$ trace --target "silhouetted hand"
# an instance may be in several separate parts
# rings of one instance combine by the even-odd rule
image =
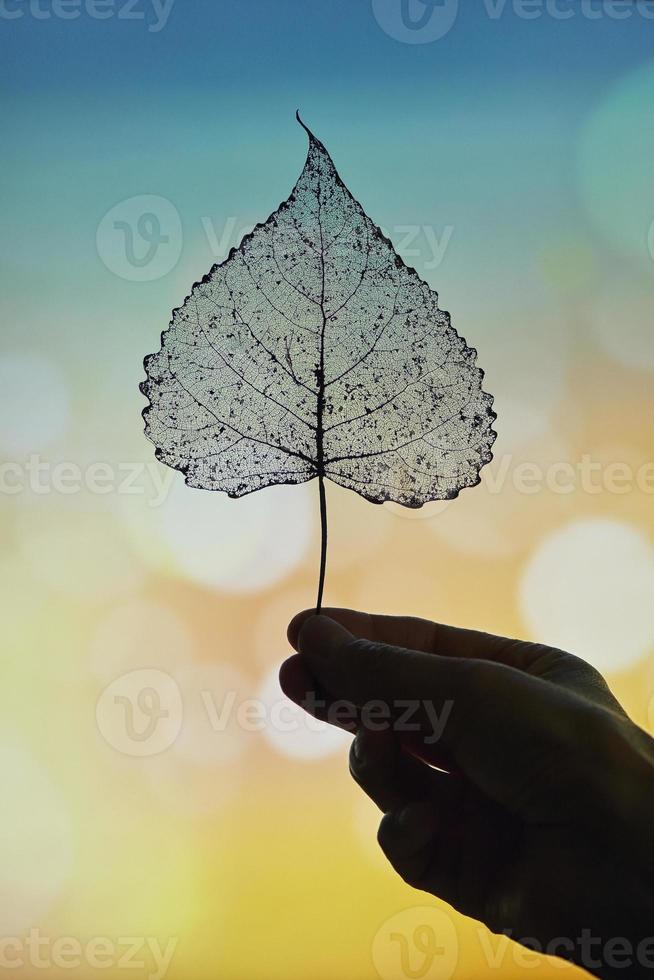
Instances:
[[[289,642],[300,652],[285,662],[279,678],[287,696],[320,717],[357,732],[349,759],[352,776],[384,813],[377,838],[393,867],[410,884],[440,897],[460,911],[523,943],[574,961],[599,976],[654,977],[654,741],[629,719],[597,671],[583,661],[557,649],[408,618],[384,617],[331,608],[321,616],[301,612],[289,626]]]

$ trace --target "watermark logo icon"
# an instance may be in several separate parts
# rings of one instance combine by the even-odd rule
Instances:
[[[175,742],[181,730],[183,718],[183,705],[180,690],[175,680],[165,672],[154,669],[139,669],[119,677],[109,684],[101,694],[96,707],[96,719],[100,732],[107,743],[118,752],[132,757],[146,757],[162,753]]]
[[[373,941],[372,952],[373,963],[381,980],[450,980],[456,971],[459,955],[458,935],[452,918],[441,907],[421,906],[403,910],[386,921],[378,931]]]
[[[116,275],[126,280],[142,282],[157,280],[168,274],[176,266],[181,254],[183,239],[181,219],[176,207],[164,197],[153,195],[140,195],[119,202],[104,215],[97,229],[96,240],[97,251],[105,266]]]
[[[420,44],[431,43],[442,38],[449,33],[457,20],[459,0],[372,0],[373,13],[379,25],[386,34],[398,41],[410,44]]]

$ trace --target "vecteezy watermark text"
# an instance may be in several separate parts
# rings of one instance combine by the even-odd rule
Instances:
[[[491,22],[497,22],[511,16],[523,21],[536,21],[544,17],[559,22],[582,18],[591,22],[606,19],[620,22],[638,16],[647,20],[654,20],[654,4],[649,0],[481,0],[479,7],[483,15]],[[387,35],[398,41],[409,44],[429,44],[446,37],[458,21],[459,0],[372,0],[373,13],[378,24]]]
[[[165,502],[175,478],[175,472],[154,461],[93,462],[82,464],[72,460],[49,460],[38,454],[32,454],[22,460],[6,460],[0,463],[0,496],[16,496],[23,493],[70,496],[83,492],[99,495],[146,495],[149,507],[156,508]],[[654,497],[654,460],[646,460],[637,466],[622,460],[600,461],[587,454],[574,461],[562,460],[542,464],[535,461],[516,460],[512,453],[496,457],[494,465],[485,472],[482,487],[489,495],[496,496],[510,489],[522,496],[532,496],[545,492],[559,497],[578,493],[591,496],[603,494],[620,496],[635,492]]]
[[[493,498],[508,491],[530,497],[545,493],[555,496],[569,496],[575,494],[594,496],[603,495],[622,496],[632,493],[654,496],[654,461],[647,460],[636,466],[622,460],[602,461],[595,459],[589,454],[584,454],[577,460],[554,461],[544,464],[534,461],[516,460],[511,453],[495,457],[493,466],[484,471],[482,482],[477,492],[484,492]],[[439,501],[436,509],[424,508],[424,512],[413,511],[391,502],[384,505],[389,512],[402,519],[419,520],[435,520],[451,506],[456,506],[456,501]]]
[[[454,225],[444,225],[441,230],[430,224],[397,224],[390,228],[379,228],[383,235],[391,240],[395,248],[407,262],[412,261],[420,262],[426,271],[433,271],[441,265],[454,232]],[[220,229],[212,219],[205,216],[201,221],[212,256],[218,261],[228,257],[230,248],[238,245],[244,236],[252,231],[252,226],[241,222],[234,216],[229,217]],[[346,242],[345,248],[349,247]]]
[[[112,463],[101,461],[92,462],[83,466],[74,461],[51,461],[37,454],[32,454],[24,460],[8,460],[0,463],[0,496],[14,496],[24,493],[30,493],[38,496],[57,495],[69,496],[84,492],[99,496],[114,495],[137,495],[148,497],[148,507],[156,508],[165,502],[174,479],[174,472],[154,462],[141,461]]]
[[[15,21],[28,17],[38,21],[48,21],[53,19],[70,21],[85,16],[93,20],[103,20],[114,19],[122,21],[138,22],[144,24],[150,33],[158,33],[165,28],[170,17],[175,0],[0,0],[0,20]]]
[[[510,929],[495,937],[482,926],[478,926],[475,933],[467,936],[466,946],[476,945],[488,970],[502,975],[511,970],[533,970],[542,965],[544,956],[552,957],[549,966],[568,970],[571,961],[591,972],[604,968],[627,972],[637,967],[641,976],[646,969],[654,975],[654,937],[648,935],[637,942],[621,936],[599,937],[591,928],[581,928],[576,936],[555,936],[546,941],[515,935]],[[422,905],[403,909],[384,922],[373,938],[371,951],[373,963],[381,980],[407,980],[418,977],[428,980],[451,980],[459,967],[460,949],[457,918],[443,907]]]
[[[178,943],[176,938],[168,939],[164,945],[158,939],[150,937],[121,937],[114,939],[104,936],[93,937],[83,942],[78,937],[44,935],[39,928],[33,928],[24,936],[0,936],[0,970],[18,970],[27,967],[39,970],[77,970],[83,967],[87,970],[105,971],[109,969],[139,971],[150,980],[164,980],[169,969]]]
[[[622,495],[636,491],[650,495],[654,495],[654,461],[646,460],[636,467],[626,462],[618,460],[604,461],[596,460],[589,454],[584,454],[577,460],[558,460],[544,465],[537,462],[523,461],[514,464],[514,457],[509,453],[499,458],[497,467],[486,475],[486,485],[488,492],[494,495],[500,494],[509,482],[515,491],[522,495],[534,495],[544,490],[557,495],[568,495],[578,492],[593,496],[601,494]]]
[[[167,198],[151,194],[131,197],[117,203],[102,218],[96,231],[96,246],[98,254],[105,266],[119,278],[134,282],[149,282],[163,278],[175,268],[181,256],[183,245],[182,221],[178,210]],[[439,228],[431,224],[398,224],[381,230],[407,263],[414,263],[427,272],[435,271],[442,263],[454,232],[454,225],[446,224]],[[253,224],[230,215],[221,225],[208,216],[201,216],[200,221],[208,248],[208,261],[221,262],[227,258],[231,249],[238,246],[244,237],[253,230]],[[280,228],[276,231],[276,244],[280,248],[287,234],[290,246],[297,246],[297,230]],[[351,246],[345,238],[341,246],[346,253]]]
[[[179,682],[170,674],[154,668],[141,668],[116,677],[101,693],[96,706],[96,724],[105,742],[122,754],[140,758],[161,754],[174,744],[183,731],[185,706],[191,707],[194,718],[202,717],[206,736],[219,735],[230,729],[237,728],[244,732],[260,733],[269,728],[287,734],[299,731],[324,733],[326,722],[352,732],[364,727],[372,732],[391,731],[400,734],[420,734],[426,746],[432,746],[441,740],[455,703],[447,700],[437,706],[432,700],[397,700],[390,702],[371,700],[361,706],[344,699],[328,702],[309,692],[300,707],[282,696],[271,702],[254,697],[242,699],[234,689],[183,692]],[[197,701],[193,707],[189,702],[190,696]]]

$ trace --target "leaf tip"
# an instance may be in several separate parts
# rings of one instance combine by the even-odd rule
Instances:
[[[300,115],[299,108],[296,111],[296,120],[302,127],[306,132],[311,140],[315,140],[315,136],[307,126],[302,119]]]

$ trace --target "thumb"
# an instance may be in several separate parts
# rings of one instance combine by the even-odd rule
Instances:
[[[356,637],[339,623],[323,615],[316,615],[305,620],[298,636],[298,648],[316,678],[330,695],[350,701],[361,709],[372,702],[386,704],[398,710],[404,701],[419,701],[428,693],[433,699],[439,693],[434,687],[439,656],[384,643]],[[465,672],[466,661],[457,658],[452,664],[451,676],[446,687],[452,692],[457,673]]]
[[[490,661],[426,653],[353,637],[347,629],[324,616],[312,616],[303,623],[298,640],[299,649],[319,683],[334,697],[352,701],[363,713],[372,704],[386,706],[389,721],[397,731],[400,716],[411,721],[429,746],[436,737],[461,771],[483,792],[503,805],[539,819],[562,815],[578,796],[580,788],[596,769],[597,740],[601,729],[597,719],[603,712],[567,690],[508,666]],[[557,779],[553,793],[553,772]]]

